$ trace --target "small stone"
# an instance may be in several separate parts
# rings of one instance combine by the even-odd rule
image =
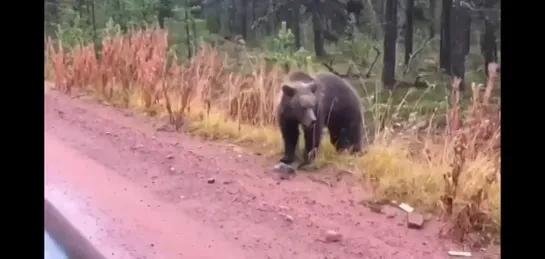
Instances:
[[[387,210],[385,211],[386,215],[386,218],[394,218],[398,215],[397,214],[394,210]]]
[[[211,184],[215,183],[215,178],[209,178],[207,181],[207,183]]]
[[[169,166],[169,170],[172,172],[175,172],[175,168],[171,166],[170,168]]]
[[[452,256],[461,257],[471,257],[472,255],[472,253],[471,252],[459,251],[448,251],[448,255]]]
[[[292,221],[293,223],[294,219],[291,215],[285,214],[283,215],[286,221],[291,223]]]
[[[156,128],[156,131],[161,132],[174,132],[176,131],[176,127],[174,125],[167,123],[164,124]]]
[[[134,150],[138,149],[143,148],[143,145],[139,144],[139,145],[132,146],[131,149]]]
[[[331,230],[327,230],[325,234],[325,242],[329,242],[327,243],[333,242],[337,242],[341,240],[342,238],[342,234],[338,233],[337,231]]]
[[[407,220],[407,224],[408,228],[415,229],[421,229],[423,226],[424,222],[424,218],[422,214],[412,211],[414,212],[408,213]]]
[[[276,165],[275,164],[274,169],[275,171],[282,174],[293,174],[295,173],[295,169],[291,166],[283,163],[280,163]]]
[[[261,211],[268,211],[270,207],[269,206],[266,202],[261,202],[259,207],[257,209]]]
[[[65,116],[64,112],[60,111],[57,110],[57,112],[59,116],[59,117],[64,118],[64,114]]]
[[[371,211],[375,213],[382,214],[383,212],[383,206],[379,204],[375,203],[370,203],[369,202],[368,207]]]
[[[173,159],[174,157],[174,155],[170,154],[167,156],[167,159]]]
[[[305,200],[305,204],[310,205],[315,205],[316,204],[316,200]]]
[[[401,209],[407,212],[408,213],[410,213],[414,211],[414,208],[411,206],[405,203],[401,203],[397,206]]]
[[[288,180],[292,178],[295,174],[289,173],[279,173],[279,179],[282,180]],[[280,182],[277,182],[277,184],[280,184]]]

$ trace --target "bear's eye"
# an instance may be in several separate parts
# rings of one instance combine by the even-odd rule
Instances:
[[[299,101],[301,107],[306,109],[311,108],[313,108],[315,105],[315,98],[313,96],[309,95],[307,96],[302,96]]]

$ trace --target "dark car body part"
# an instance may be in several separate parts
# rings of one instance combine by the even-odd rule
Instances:
[[[44,259],[69,259],[68,256],[64,250],[58,245],[56,241],[52,239],[48,233],[47,233],[44,228]]]
[[[48,200],[44,199],[44,211],[45,229],[48,235],[61,247],[70,259],[106,259],[106,257],[99,252],[60,212],[51,204]]]

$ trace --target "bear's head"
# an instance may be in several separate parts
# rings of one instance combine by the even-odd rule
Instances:
[[[317,119],[316,112],[318,101],[317,91],[319,86],[317,82],[313,80],[309,81],[290,81],[283,83],[282,90],[285,102],[284,111],[289,111],[289,114],[299,121],[304,127],[311,127],[316,123]]]

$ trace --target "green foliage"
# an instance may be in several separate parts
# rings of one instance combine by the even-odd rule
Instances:
[[[156,20],[156,10],[158,10],[160,6],[158,0],[125,0],[125,6],[124,15],[128,18],[127,25],[133,25],[140,26],[154,23]]]
[[[340,43],[338,47],[339,51],[342,56],[350,59],[356,64],[364,66],[368,64],[368,60],[372,58],[371,55],[373,52],[373,46],[379,44],[365,34],[361,33],[356,26],[355,19],[351,14],[347,28],[347,33],[348,37],[344,37]]]
[[[101,35],[102,37],[111,36],[118,36],[122,34],[122,31],[119,24],[116,24],[112,18],[110,18],[106,24],[105,28],[103,30],[102,28]]]
[[[269,61],[280,64],[281,65],[288,70],[295,67],[301,69],[308,69],[312,64],[313,60],[312,53],[302,48],[295,50],[295,38],[291,30],[286,28],[286,23],[282,21],[281,27],[279,31],[277,36],[273,40],[273,46],[272,51],[268,52],[264,58]]]
[[[123,28],[127,28],[133,26],[144,26],[148,24],[152,24],[156,22],[157,11],[165,7],[159,0],[118,0],[114,1],[105,1],[105,9],[104,7],[106,17],[110,17]]]
[[[62,23],[57,24],[56,33],[56,39],[62,42],[63,45],[69,47],[80,46],[86,43],[91,41],[93,38],[93,33],[91,29],[87,26],[83,26],[83,19],[76,13],[72,11],[72,14],[68,11],[66,16],[68,17],[62,20]]]
[[[273,39],[274,48],[273,51],[288,55],[293,53],[294,44],[295,40],[294,34],[292,33],[290,29],[287,29],[286,22],[282,22],[281,27],[278,33],[276,38]]]

